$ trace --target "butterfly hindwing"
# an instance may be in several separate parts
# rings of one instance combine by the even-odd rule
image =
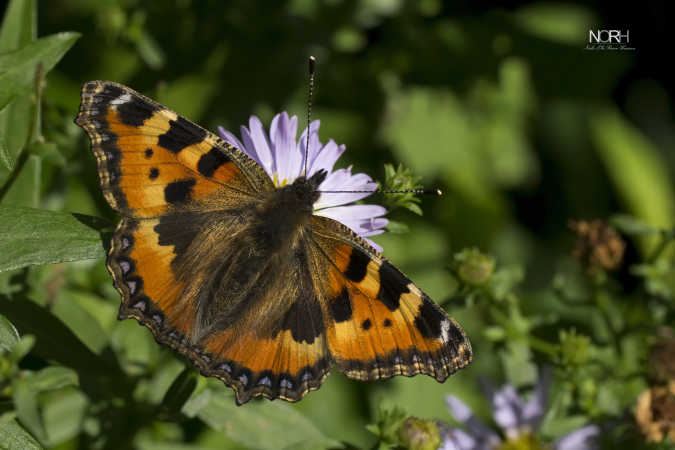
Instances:
[[[469,341],[460,325],[449,316],[401,272],[350,230],[337,222],[327,218],[312,216],[312,238],[317,251],[323,257],[323,279],[319,281],[325,293],[329,318],[327,322],[327,343],[332,356],[340,369],[349,377],[362,380],[371,380],[400,375],[428,374],[440,382],[472,361],[472,351]]]
[[[111,82],[94,81],[83,84],[80,112],[76,121],[88,133],[97,162],[102,190],[109,204],[123,216],[144,217],[156,217],[174,209],[188,208],[197,201],[204,200],[225,189],[232,194],[251,195],[257,191],[273,189],[273,185],[262,169],[242,152],[227,144],[218,137],[127,87]]]

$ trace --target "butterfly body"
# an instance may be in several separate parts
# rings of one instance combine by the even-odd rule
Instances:
[[[326,171],[317,171],[308,177],[300,176],[291,183],[278,188],[260,166],[240,150],[140,94],[116,83],[95,81],[83,85],[81,110],[76,121],[90,136],[104,196],[122,218],[114,234],[107,264],[121,297],[120,318],[133,317],[152,331],[156,339],[189,358],[206,376],[216,376],[234,389],[239,404],[258,396],[296,401],[312,390],[318,389],[334,364],[350,378],[368,380],[423,373],[442,381],[472,360],[471,346],[460,326],[376,250],[347,227],[334,220],[316,215],[314,209]]]

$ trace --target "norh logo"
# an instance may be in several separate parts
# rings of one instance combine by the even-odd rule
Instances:
[[[589,30],[589,39],[588,44],[585,49],[588,50],[635,50],[635,48],[628,46],[630,41],[630,35],[629,30],[617,30],[597,29],[595,30]]]

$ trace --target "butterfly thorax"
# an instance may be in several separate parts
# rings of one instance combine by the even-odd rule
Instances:
[[[258,211],[259,225],[258,229],[259,235],[267,245],[269,251],[276,251],[289,246],[294,246],[302,228],[308,225],[309,219],[313,212],[313,205],[318,199],[320,195],[318,187],[327,175],[323,170],[316,173],[309,178],[302,176],[296,179],[292,184],[281,187],[268,194],[267,198],[260,204]]]

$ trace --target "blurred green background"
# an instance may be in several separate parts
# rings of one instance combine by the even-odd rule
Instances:
[[[330,0],[252,1],[16,0],[9,2],[0,34],[0,243],[0,319],[7,321],[0,359],[0,433],[50,448],[140,448],[144,449],[281,448],[373,447],[378,439],[364,427],[376,421],[380,408],[400,407],[409,415],[450,422],[443,396],[454,392],[487,421],[491,413],[478,388],[479,375],[526,388],[535,381],[537,365],[556,366],[552,411],[541,433],[547,441],[589,421],[623,421],[637,430],[630,413],[639,392],[651,384],[647,355],[657,327],[673,323],[673,256],[664,231],[675,226],[675,128],[673,120],[674,72],[668,60],[668,21],[664,2],[643,2],[628,9],[613,2],[443,2],[439,0]],[[474,346],[475,362],[442,384],[423,376],[370,383],[352,382],[336,372],[299,404],[263,401],[236,408],[229,388],[185,373],[173,386],[179,392],[183,383],[190,401],[166,390],[183,370],[183,362],[133,321],[116,321],[119,297],[105,268],[103,254],[115,216],[100,193],[93,155],[83,131],[74,124],[82,82],[101,78],[125,84],[213,131],[220,125],[236,133],[253,113],[267,126],[275,113],[286,110],[305,122],[308,54],[318,58],[313,117],[321,120],[321,140],[332,138],[349,149],[337,164],[385,181],[384,163],[403,164],[427,187],[440,187],[446,195],[421,199],[422,217],[398,207],[388,217],[410,230],[375,237],[387,256],[462,323]],[[575,239],[567,221],[617,216],[627,250],[614,272],[593,277],[569,255]],[[495,280],[488,288],[472,286],[457,275],[457,251],[475,246],[496,260]],[[606,383],[608,371],[566,364],[561,330],[573,330],[590,339],[592,361],[617,376]],[[629,29],[632,50],[586,50],[590,29]],[[563,291],[580,301],[574,305],[560,300]],[[368,200],[392,206],[392,199],[373,197]]]

